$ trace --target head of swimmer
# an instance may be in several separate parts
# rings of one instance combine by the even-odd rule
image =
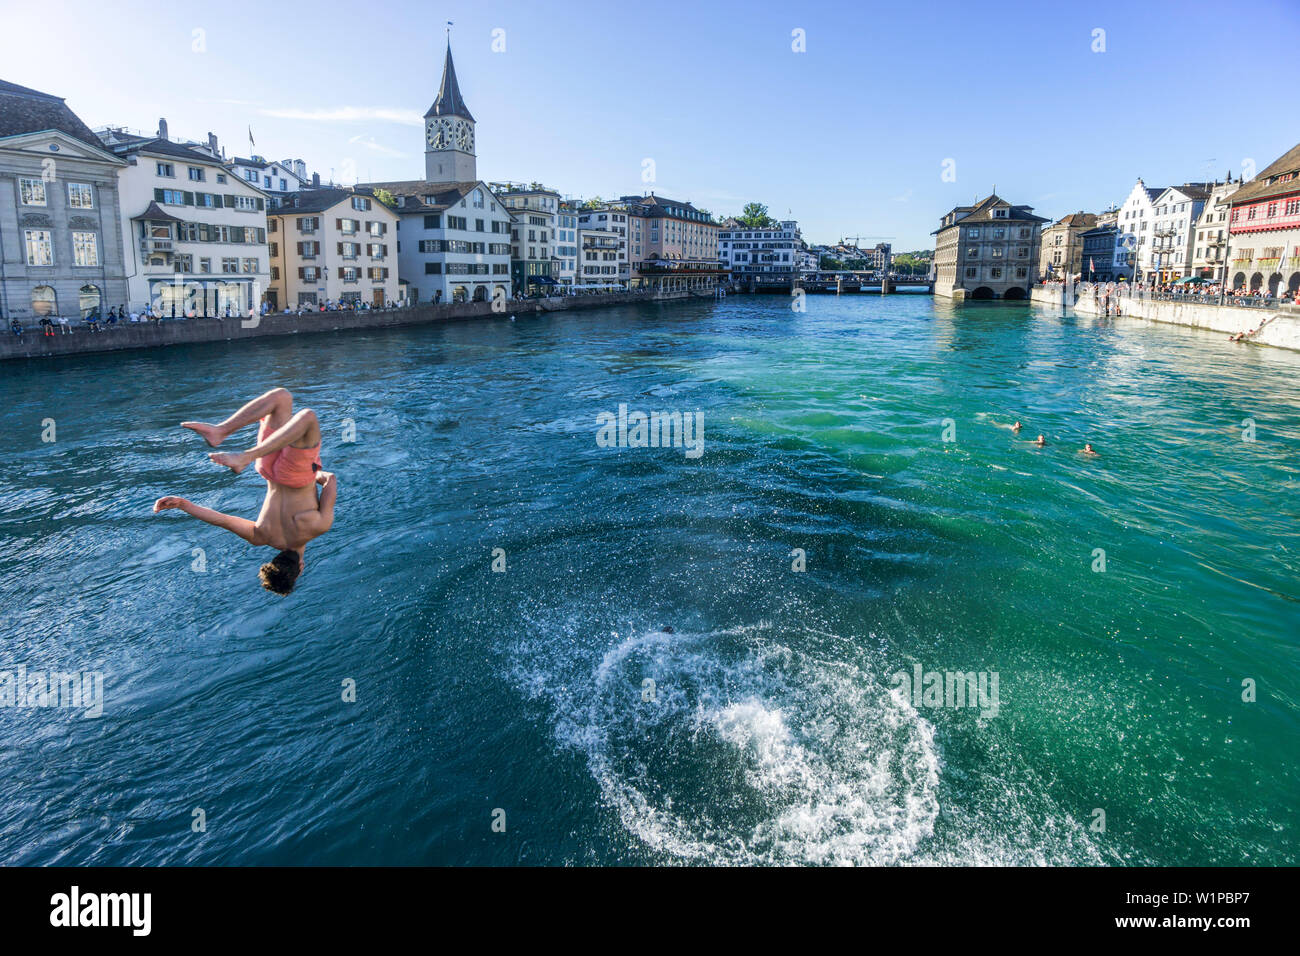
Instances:
[[[291,593],[304,567],[303,554],[297,550],[287,549],[280,552],[269,562],[262,565],[259,570],[259,578],[264,588],[282,596]]]

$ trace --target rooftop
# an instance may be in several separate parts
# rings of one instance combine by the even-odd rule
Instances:
[[[1252,180],[1244,185],[1231,196],[1231,203],[1235,205],[1300,191],[1300,144],[1297,144],[1277,160],[1262,171]]]
[[[436,99],[425,115],[426,119],[432,116],[457,116],[473,122],[473,117],[465,104],[458,85],[449,42],[448,40],[445,57],[442,79]]]
[[[50,130],[56,130],[101,150],[105,147],[91,130],[65,103],[63,98],[0,80],[0,138]]]

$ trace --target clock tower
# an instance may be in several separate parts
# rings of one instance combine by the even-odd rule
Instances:
[[[459,89],[450,48],[448,41],[441,84],[435,101],[425,115],[426,161],[426,181],[436,184],[477,181],[475,149],[475,122],[464,102]]]

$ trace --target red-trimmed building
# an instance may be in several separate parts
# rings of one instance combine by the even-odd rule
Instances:
[[[1228,272],[1232,288],[1267,289],[1274,295],[1300,290],[1300,143],[1230,196]]]

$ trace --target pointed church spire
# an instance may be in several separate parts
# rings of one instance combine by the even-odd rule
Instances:
[[[448,38],[442,78],[437,97],[425,116],[426,120],[432,116],[457,116],[474,122],[473,118],[465,104],[459,89]]]

